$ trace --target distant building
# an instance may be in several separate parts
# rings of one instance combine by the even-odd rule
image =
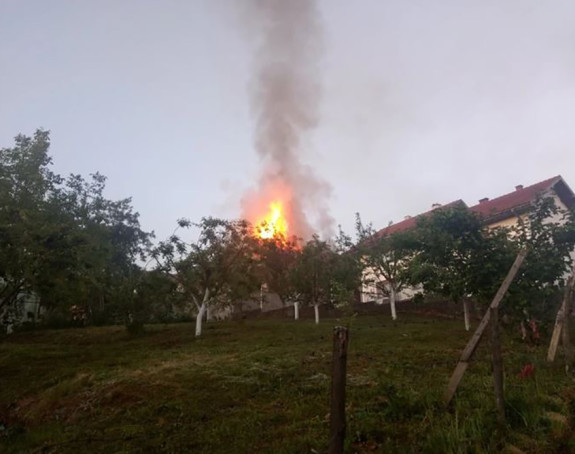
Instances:
[[[520,185],[516,186],[514,191],[493,199],[485,198],[481,199],[478,204],[468,208],[477,214],[482,218],[484,223],[488,228],[509,227],[515,226],[520,219],[526,219],[534,203],[538,197],[543,198],[552,197],[557,207],[563,211],[573,210],[575,207],[575,194],[560,175],[526,187]],[[556,222],[560,219],[552,219]]]
[[[485,226],[490,229],[501,228],[509,228],[515,226],[520,220],[526,220],[537,199],[552,197],[560,211],[565,212],[575,210],[575,194],[560,175],[526,187],[522,185],[516,186],[514,191],[492,199],[486,198],[481,199],[478,204],[467,208],[480,216]],[[391,225],[377,232],[377,236],[388,235],[414,228],[421,217],[429,216],[434,210],[452,208],[458,205],[468,207],[463,200],[457,200],[446,205],[434,204],[431,210],[413,217],[407,217],[400,222]],[[372,284],[363,284],[360,293],[361,302],[376,302],[381,304],[387,301],[387,297]],[[412,287],[403,290],[397,294],[396,301],[409,300],[422,289]],[[560,222],[561,214],[549,220]],[[372,270],[366,269],[364,273],[373,275]],[[575,261],[575,250],[572,257]]]
[[[19,293],[14,303],[1,309],[0,310],[0,330],[11,332],[14,326],[20,325],[25,322],[34,323],[39,320],[43,313],[38,296],[30,292],[23,291]],[[0,282],[0,286],[2,286],[4,282]]]
[[[460,206],[467,208],[467,205],[460,199],[444,205],[436,203],[432,205],[432,209],[416,216],[407,216],[401,221],[380,230],[375,233],[376,237],[388,236],[415,228],[419,219],[424,218],[430,215],[435,211],[439,209],[448,209]],[[375,284],[376,276],[372,269],[366,268],[363,273],[364,277],[362,286],[360,292],[360,301],[363,303],[373,303],[382,304],[388,300],[388,296],[383,294],[381,287]],[[410,300],[416,294],[423,290],[419,287],[405,287],[396,293],[396,301]],[[381,282],[385,283],[385,279],[380,279]]]

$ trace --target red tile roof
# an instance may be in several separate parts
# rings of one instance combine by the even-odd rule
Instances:
[[[398,232],[407,230],[411,229],[415,227],[418,219],[430,215],[434,211],[454,207],[461,204],[466,207],[466,205],[464,201],[460,199],[444,205],[441,205],[438,207],[416,216],[410,217],[399,222],[391,225],[378,231],[375,235],[376,237],[387,236]]]
[[[512,192],[493,199],[482,202],[474,206],[470,207],[471,211],[476,213],[486,220],[508,212],[513,209],[519,209],[523,207],[527,207],[537,196],[552,187],[558,182],[562,180],[562,176],[557,176],[523,188],[518,186],[516,190]]]
[[[527,208],[532,201],[540,194],[553,187],[557,190],[559,195],[568,207],[575,207],[575,196],[572,190],[567,186],[562,177],[559,175],[526,187],[518,186],[515,191],[501,196],[491,200],[487,200],[469,208],[469,210],[478,214],[485,220],[491,220],[500,215],[504,215],[513,209],[518,210],[522,208]],[[391,225],[378,231],[374,236],[375,238],[390,235],[394,233],[411,229],[415,227],[418,219],[429,215],[436,209],[442,209],[451,208],[459,204],[467,207],[464,201],[460,199],[455,201]]]

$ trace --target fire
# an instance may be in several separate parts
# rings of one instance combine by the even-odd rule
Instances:
[[[255,230],[256,236],[262,239],[270,239],[274,238],[279,239],[285,239],[287,236],[288,228],[288,224],[284,214],[282,204],[278,202],[274,202],[269,205],[269,212],[265,215],[263,219],[256,223]]]

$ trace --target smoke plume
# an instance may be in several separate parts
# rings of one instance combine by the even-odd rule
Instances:
[[[317,176],[313,169],[303,162],[310,134],[318,124],[321,89],[319,63],[322,53],[322,29],[316,0],[250,0],[251,26],[256,28],[260,41],[254,60],[254,73],[250,91],[252,112],[256,119],[255,146],[262,166],[257,188],[251,190],[242,198],[242,209],[246,219],[253,220],[267,210],[271,201],[279,200],[283,203],[289,223],[290,233],[308,239],[315,230],[327,236],[332,233],[334,221],[328,211],[327,202],[331,193],[330,185]]]

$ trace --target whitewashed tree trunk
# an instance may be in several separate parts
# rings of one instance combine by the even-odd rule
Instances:
[[[520,327],[522,339],[524,341],[526,340],[527,336],[527,331],[525,325],[526,324],[522,321],[521,320]]]
[[[202,323],[204,316],[207,312],[209,299],[210,297],[210,293],[209,289],[206,289],[204,295],[201,305],[198,304],[196,299],[194,297],[194,301],[198,310],[196,318],[196,325],[195,336],[197,337],[201,336],[202,330]]]
[[[318,324],[319,324],[319,307],[316,303],[316,305],[314,305],[315,323]]]
[[[196,321],[195,336],[197,337],[201,336],[202,332],[202,322],[207,308],[205,302],[203,302],[200,307],[200,308],[196,317]]]
[[[299,320],[299,302],[294,302],[294,318],[295,320]]]
[[[396,304],[395,306],[396,300],[396,292],[395,287],[391,286],[390,291],[390,304],[392,319],[395,320],[397,319],[396,308]]]
[[[470,331],[470,315],[469,304],[469,300],[465,299],[463,301],[464,317],[465,329],[466,331]]]

